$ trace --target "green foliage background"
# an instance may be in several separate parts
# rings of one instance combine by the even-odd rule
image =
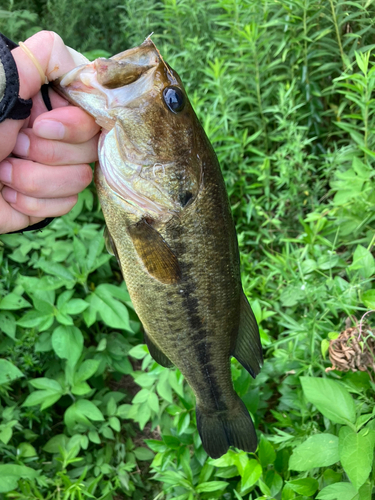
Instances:
[[[39,233],[1,236],[0,247],[0,498],[39,499],[214,499],[276,499],[371,500],[374,488],[373,456],[375,439],[373,374],[365,372],[326,372],[328,342],[345,328],[345,318],[375,309],[374,270],[374,171],[375,149],[373,92],[375,84],[374,55],[375,13],[372,1],[310,0],[107,0],[90,2],[61,0],[11,0],[0,11],[0,31],[18,41],[43,28],[57,31],[67,44],[94,57],[96,51],[117,52],[141,43],[150,32],[166,59],[179,73],[219,157],[236,221],[241,254],[243,284],[259,323],[266,363],[255,381],[232,359],[233,383],[254,417],[261,444],[255,454],[231,451],[219,460],[207,459],[196,430],[193,395],[178,371],[164,369],[153,362],[142,342],[141,326],[135,314],[115,260],[106,253],[102,236],[103,220],[93,186],[82,193],[74,210]]]

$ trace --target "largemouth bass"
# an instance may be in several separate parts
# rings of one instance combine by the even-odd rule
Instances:
[[[163,59],[152,41],[147,39],[142,45],[107,59],[101,58],[73,70],[58,80],[57,90],[71,102],[81,107],[93,116],[102,129],[99,145],[99,162],[95,170],[95,182],[107,226],[106,236],[109,249],[117,258],[136,311],[144,327],[145,339],[152,357],[164,367],[177,366],[195,393],[197,425],[204,449],[213,458],[221,457],[231,445],[252,453],[258,445],[255,430],[245,405],[234,391],[231,378],[230,357],[234,356],[254,378],[259,373],[262,362],[262,352],[257,324],[241,285],[237,239],[228,199],[218,161],[206,135],[191,106],[179,76]]]

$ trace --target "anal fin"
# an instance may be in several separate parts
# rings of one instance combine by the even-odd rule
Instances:
[[[253,378],[258,374],[263,363],[263,358],[258,326],[256,320],[249,303],[245,295],[242,290],[241,298],[240,317],[240,322],[238,334],[234,351],[232,354],[250,374]]]
[[[149,352],[153,359],[159,364],[164,367],[169,368],[173,366],[173,364],[165,354],[152,342],[144,330],[144,340],[149,350]]]

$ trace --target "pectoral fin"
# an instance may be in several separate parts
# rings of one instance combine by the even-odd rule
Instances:
[[[232,354],[241,364],[254,378],[258,374],[263,363],[262,349],[260,339],[258,326],[255,318],[245,294],[242,292],[241,297],[240,320],[240,324],[234,352]]]
[[[149,350],[149,352],[153,359],[159,364],[164,367],[169,368],[173,366],[173,364],[165,354],[151,341],[148,335],[144,331],[144,340]]]
[[[128,232],[131,238],[137,253],[147,270],[149,274],[162,283],[167,284],[173,284],[178,282],[181,278],[181,270],[177,258],[157,230],[156,230],[143,219],[141,221],[128,227]]]

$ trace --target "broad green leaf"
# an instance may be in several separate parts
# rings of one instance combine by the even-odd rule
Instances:
[[[37,378],[39,379],[34,379],[29,381],[31,385],[37,389],[44,389],[53,391],[57,393],[62,392],[62,388],[59,382],[53,379],[45,378]]]
[[[129,315],[127,307],[116,299],[110,292],[109,290],[101,285],[99,285],[93,294],[96,298],[95,306],[103,321],[110,327],[128,330],[132,330],[129,323]]]
[[[246,464],[242,474],[241,483],[241,492],[252,486],[256,483],[262,474],[262,468],[258,461],[254,459],[250,459]]]
[[[282,487],[283,483],[283,481],[281,477],[278,473],[273,470],[267,470],[264,475],[264,480],[270,491],[270,495],[267,491],[267,495],[275,497],[280,491]],[[266,494],[263,490],[262,493]],[[260,485],[260,481],[259,479],[259,483]]]
[[[102,421],[105,419],[104,418],[102,413],[95,404],[88,400],[82,399],[74,403],[75,408],[84,415],[88,418],[94,421]]]
[[[132,357],[136,359],[142,359],[148,354],[148,350],[146,345],[144,344],[139,344],[131,349],[128,354]]]
[[[306,399],[314,405],[322,414],[335,423],[343,424],[354,423],[356,419],[355,405],[353,400],[346,388],[341,383],[328,379],[309,377],[300,377],[302,386]]]
[[[89,305],[87,302],[81,299],[72,299],[64,305],[63,310],[66,314],[74,315],[82,313]]]
[[[75,375],[75,382],[79,383],[80,382],[88,380],[88,379],[94,375],[98,368],[100,363],[98,360],[90,359],[88,359],[83,362],[80,366],[78,371]]]
[[[322,489],[318,494],[316,498],[319,500],[352,500],[357,494],[356,490],[351,483],[347,482],[338,483],[332,484]]]
[[[0,311],[0,330],[14,340],[15,339],[16,327],[16,322],[15,318],[13,314],[7,311]]]
[[[275,461],[276,457],[276,453],[271,443],[263,436],[262,436],[259,444],[258,451],[258,455],[260,463],[263,468],[267,468],[267,466],[271,464]]]
[[[27,307],[31,307],[30,303],[22,297],[19,295],[15,293],[10,293],[4,297],[0,300],[0,309],[3,310],[17,310],[22,309]]]
[[[154,454],[150,449],[143,447],[137,447],[133,452],[138,460],[147,461],[151,460],[154,458]]]
[[[5,359],[0,359],[0,385],[12,382],[12,381],[24,376],[22,372],[15,366],[9,361]]]
[[[357,433],[350,428],[345,426],[340,429],[339,436],[339,451],[341,463],[353,486],[358,490],[366,481],[371,471],[374,448],[374,441],[373,430],[365,429]]]
[[[77,362],[82,353],[83,345],[83,338],[82,334],[79,329],[73,326],[58,326],[54,331],[52,335],[52,346],[55,352],[60,358],[67,359],[69,365],[74,366]]]
[[[41,409],[44,409],[50,406],[60,399],[63,394],[55,391],[56,390],[37,390],[30,394],[26,399],[22,406],[28,407],[32,406],[41,405]]]
[[[338,437],[331,434],[318,434],[310,437],[303,443],[295,448],[289,462],[289,470],[306,471],[318,467],[325,467],[333,464],[339,461],[339,441]]]
[[[37,456],[37,453],[35,449],[30,443],[24,442],[22,444],[21,442],[17,449],[17,456],[24,458],[30,457]]]
[[[89,431],[88,436],[89,440],[94,443],[96,444],[100,444],[101,442],[99,435],[96,431]]]
[[[196,490],[197,493],[212,492],[226,489],[229,483],[224,481],[210,481],[208,482],[204,482],[197,485]]]
[[[82,383],[73,384],[71,390],[74,395],[76,395],[80,396],[88,394],[92,389],[91,388],[86,382],[80,382]]]
[[[374,274],[375,270],[375,262],[374,258],[369,250],[361,245],[358,245],[353,255],[353,263],[349,267],[350,270],[358,270],[359,274],[364,278],[370,278]]]
[[[65,434],[58,434],[54,436],[44,445],[43,450],[49,453],[58,453],[60,452],[60,448],[65,449],[66,449],[69,439]]]
[[[173,403],[173,398],[170,384],[168,378],[168,371],[169,370],[165,369],[164,370],[160,375],[159,382],[158,380],[157,387],[157,391],[161,398],[162,398],[171,403]]]
[[[300,495],[307,496],[312,496],[317,490],[319,485],[317,480],[309,477],[307,478],[293,480],[288,482],[289,486],[297,493]]]
[[[361,297],[362,299],[363,304],[368,308],[372,310],[375,310],[375,292],[374,288],[363,293]]]
[[[18,325],[23,327],[26,328],[31,328],[38,327],[43,324],[51,318],[51,319],[53,323],[53,314],[42,314],[38,311],[34,310],[30,310],[32,311],[29,311],[20,318],[17,322]]]
[[[69,282],[70,281],[74,281],[74,276],[66,267],[61,264],[52,261],[48,261],[44,259],[40,259],[38,263],[38,267],[48,274],[55,276],[53,277],[58,277]]]
[[[39,472],[31,468],[22,465],[10,464],[6,464],[4,465],[0,465],[0,493],[6,493],[11,491],[17,488],[18,484],[18,480],[22,478],[32,480],[39,476]]]
[[[156,413],[160,412],[159,411],[159,400],[156,394],[152,392],[151,392],[149,396],[148,403],[151,409]]]
[[[120,432],[121,428],[121,425],[119,420],[117,417],[111,416],[113,417],[109,417],[108,421],[110,426],[113,427],[111,428],[117,432]]]

